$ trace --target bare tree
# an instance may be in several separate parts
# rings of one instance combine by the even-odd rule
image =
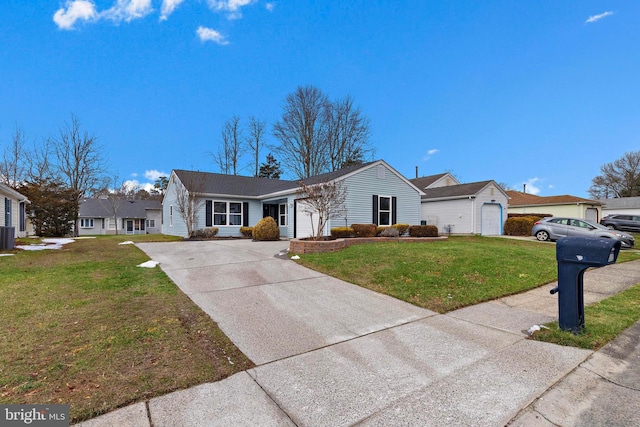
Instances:
[[[66,123],[65,127],[61,129],[58,137],[51,140],[52,149],[55,154],[57,175],[61,178],[65,185],[76,192],[78,205],[82,197],[86,197],[90,192],[102,187],[106,170],[106,162],[96,137],[81,129],[81,123],[76,116],[72,114],[70,123]],[[76,234],[78,229],[77,210],[74,220]]]
[[[296,194],[300,197],[297,202],[301,205],[301,210],[309,214],[311,222],[312,232],[315,241],[322,239],[323,230],[330,219],[346,217],[346,207],[347,191],[341,182],[332,181],[306,186],[304,182],[300,182],[300,187]],[[314,216],[317,216],[316,222],[314,224]]]
[[[281,119],[274,124],[273,131],[273,136],[281,142],[277,150],[281,163],[288,170],[297,178],[302,179],[325,172],[328,164],[326,134],[326,109],[329,101],[326,95],[314,86],[297,87],[295,92],[287,96],[285,102]]]
[[[362,114],[359,108],[354,107],[352,98],[348,96],[330,103],[326,111],[328,155],[330,164],[330,170],[333,171],[351,165],[364,163],[365,159],[371,157],[373,150],[369,145],[370,130],[369,119]]]
[[[249,120],[248,129],[249,135],[246,142],[248,150],[251,154],[252,158],[251,165],[255,167],[254,172],[254,176],[259,176],[260,170],[260,150],[265,146],[264,136],[265,138],[266,121],[262,121],[250,115]]]
[[[213,155],[214,161],[220,168],[220,173],[238,175],[238,164],[241,157],[244,152],[244,142],[242,138],[242,130],[240,127],[240,116],[234,115],[224,123],[222,132],[221,133],[222,141],[217,153]]]
[[[640,195],[640,151],[626,152],[621,158],[611,163],[606,163],[600,167],[601,174],[592,179],[592,185],[588,191],[592,198],[608,198],[631,197]]]
[[[39,145],[34,144],[34,147],[29,156],[27,162],[27,173],[29,181],[35,181],[40,178],[49,178],[53,177],[53,164],[51,163],[52,155],[52,145],[50,140],[46,139]]]
[[[24,131],[16,125],[16,128],[10,145],[5,148],[0,166],[0,181],[14,188],[18,187],[22,183],[27,179],[27,154],[25,148],[25,140]]]
[[[175,185],[176,207],[184,222],[187,230],[187,237],[191,237],[197,224],[198,218],[197,214],[199,205],[199,198],[204,189],[204,176],[197,172],[188,172],[180,175],[181,185]]]

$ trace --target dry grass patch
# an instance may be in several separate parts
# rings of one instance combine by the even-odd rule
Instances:
[[[73,422],[84,420],[125,405],[205,382],[216,381],[253,366],[250,362],[218,328],[216,324],[181,292],[159,268],[149,269],[135,267],[149,258],[133,245],[118,245],[123,240],[150,240],[148,236],[107,236],[94,239],[79,240],[59,250],[17,252],[14,257],[0,257],[0,298],[3,302],[0,320],[4,330],[0,338],[0,403],[70,403]]]

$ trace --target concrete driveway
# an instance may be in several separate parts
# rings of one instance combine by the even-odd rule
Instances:
[[[288,259],[285,252],[289,242],[254,242],[247,240],[138,244],[196,304],[203,308],[239,348],[259,366],[216,383],[206,384],[150,400],[146,408],[134,405],[113,415],[121,424],[130,413],[135,423],[139,423],[141,414],[147,413],[150,426],[267,425],[330,426],[367,425],[504,425],[592,354],[588,351],[526,340],[521,330],[548,320],[550,315],[514,306],[507,307],[485,304],[472,311],[440,315],[307,269]],[[105,425],[114,419],[104,418],[91,425]]]
[[[372,292],[300,266],[286,257],[288,242],[253,242],[249,240],[211,241],[167,243],[158,244],[146,243],[137,245],[157,262],[171,279],[218,324],[225,334],[255,363],[259,365],[300,354],[399,325],[433,316],[434,312],[416,307],[387,296]]]

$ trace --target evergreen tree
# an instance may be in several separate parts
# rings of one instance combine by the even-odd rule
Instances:
[[[259,177],[263,177],[275,179],[279,179],[282,172],[280,166],[280,164],[271,153],[267,155],[266,162],[260,166]]]
[[[20,187],[18,191],[26,196],[31,203],[28,206],[30,210],[29,216],[34,226],[36,235],[46,237],[60,237],[70,235],[75,218],[77,217],[78,199],[76,191],[68,187],[64,186],[62,182],[51,179],[43,178],[37,178]]]

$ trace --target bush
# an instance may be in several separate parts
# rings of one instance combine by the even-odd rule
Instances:
[[[260,241],[275,241],[280,239],[280,231],[278,226],[273,218],[268,216],[261,219],[256,225],[253,229],[253,239]]]
[[[377,225],[373,224],[352,224],[351,227],[354,230],[356,237],[375,237],[377,233],[378,229]]]
[[[210,239],[216,236],[219,230],[218,228],[214,227],[210,228],[209,228],[194,230],[191,234],[190,238],[205,239]]]
[[[400,235],[399,231],[397,228],[391,227],[385,227],[379,234],[380,237],[399,237]]]
[[[532,231],[533,224],[540,218],[536,217],[512,217],[507,219],[504,226],[504,234],[512,236],[530,236]]]
[[[337,228],[332,228],[330,231],[332,238],[346,238],[353,237],[355,234],[353,228],[349,227],[335,227]]]
[[[438,230],[436,226],[432,225],[413,225],[408,228],[409,236],[414,237],[438,237]]]
[[[391,227],[398,230],[400,236],[406,234],[409,228],[409,224],[395,224],[391,226]]]
[[[241,227],[240,229],[240,233],[245,237],[249,237],[249,238],[253,237],[253,227]]]

